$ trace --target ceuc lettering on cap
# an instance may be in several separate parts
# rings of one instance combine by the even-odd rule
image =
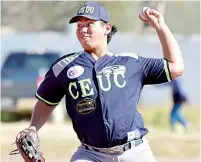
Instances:
[[[94,11],[94,7],[86,6],[81,7],[78,11],[78,14],[89,13],[93,13]]]

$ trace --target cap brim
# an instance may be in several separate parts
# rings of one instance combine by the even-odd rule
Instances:
[[[79,17],[83,17],[93,20],[99,20],[99,18],[89,15],[76,15],[78,16],[74,16],[69,22],[69,24],[77,22],[77,21]]]

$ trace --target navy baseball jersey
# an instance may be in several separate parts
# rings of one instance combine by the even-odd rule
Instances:
[[[167,60],[162,59],[148,58],[141,57],[133,53],[126,53],[114,54],[109,52],[98,60],[94,60],[93,56],[86,52],[79,52],[63,56],[52,65],[46,75],[44,80],[40,86],[36,93],[36,97],[49,105],[57,105],[65,94],[66,104],[66,108],[69,116],[72,120],[73,127],[80,141],[86,144],[96,147],[111,147],[117,145],[123,144],[132,139],[136,139],[144,136],[148,131],[144,126],[143,120],[141,115],[137,110],[137,106],[143,86],[147,84],[157,84],[171,81]]]

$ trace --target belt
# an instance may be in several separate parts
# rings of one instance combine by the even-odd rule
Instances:
[[[141,144],[142,142],[143,144],[143,139],[139,138],[141,139],[134,139],[122,145],[118,145],[113,147],[107,148],[99,148],[90,146],[84,143],[81,144],[83,145],[85,149],[95,151],[104,153],[113,155],[114,154],[121,154],[126,151]]]

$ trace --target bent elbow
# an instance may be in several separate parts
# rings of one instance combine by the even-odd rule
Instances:
[[[180,66],[176,65],[178,66],[172,66],[175,68],[171,68],[170,73],[171,71],[171,78],[174,79],[180,76],[184,73],[184,65],[178,65]]]
[[[181,76],[184,72],[184,65],[183,67],[179,69],[177,73],[178,73],[178,76]]]
[[[175,77],[177,77],[181,76],[184,72],[184,65],[182,65],[178,66],[175,70]]]

